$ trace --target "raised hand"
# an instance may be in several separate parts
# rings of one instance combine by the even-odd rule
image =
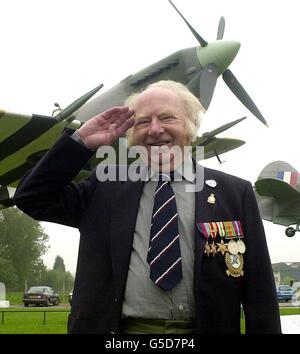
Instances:
[[[78,132],[81,138],[87,147],[91,149],[96,149],[101,146],[108,145],[112,145],[114,141],[124,134],[129,128],[133,126],[134,122],[134,111],[130,110],[129,107],[123,106],[118,106],[107,110],[104,112],[90,119],[79,128]]]

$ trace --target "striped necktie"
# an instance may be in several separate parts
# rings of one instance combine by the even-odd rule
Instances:
[[[155,191],[150,238],[147,260],[150,266],[150,277],[154,283],[164,290],[170,290],[179,282],[182,277],[182,268],[180,250],[178,226],[176,201],[174,192],[171,185],[170,177],[165,175],[159,175],[159,180]]]

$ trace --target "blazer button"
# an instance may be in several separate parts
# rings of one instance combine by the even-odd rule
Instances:
[[[114,331],[110,331],[110,334],[115,334],[115,332]]]
[[[114,300],[115,303],[119,301],[118,300],[116,297]]]

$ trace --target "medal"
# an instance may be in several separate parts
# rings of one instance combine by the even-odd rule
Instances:
[[[202,234],[205,236],[206,240],[204,251],[204,255],[205,254],[209,257],[211,250],[210,245],[208,241],[210,236],[210,228],[208,223],[200,223],[202,224],[197,224],[197,225],[200,231],[200,226],[202,230]]]
[[[224,242],[222,238],[220,243],[217,243],[218,248],[217,252],[221,252],[224,257],[224,254],[228,251],[227,246]]]
[[[233,222],[234,231],[235,229],[236,236],[240,237],[238,238],[244,237],[241,224],[240,221],[233,221],[232,224]]]
[[[238,252],[242,254],[245,253],[246,249],[245,243],[240,239],[236,242],[238,247]]]
[[[233,223],[232,221],[225,221],[224,223],[226,235],[225,238],[228,239],[232,239],[236,237],[236,234]]]
[[[218,222],[216,223],[217,225],[220,237],[222,237],[222,238],[226,236],[226,230],[225,230],[223,222]]]
[[[237,255],[239,251],[239,249],[236,241],[232,240],[230,240],[227,244],[228,251],[233,255]]]
[[[228,252],[227,252],[225,256],[225,262],[228,269],[227,268],[226,273],[228,276],[239,277],[244,275],[243,267],[243,263],[244,263],[242,254],[239,253],[235,255]]]
[[[213,255],[214,256],[215,256],[217,252],[217,248],[215,243],[214,242],[209,246],[211,247],[210,250]]]
[[[210,233],[211,238],[212,236],[213,241],[211,245],[211,254],[212,252],[213,256],[215,256],[217,252],[217,248],[214,241],[215,241],[217,234],[218,231],[217,224],[213,222],[211,223],[209,223]]]
[[[231,276],[240,276],[244,273],[242,269],[239,269],[238,263],[243,267],[243,255],[246,251],[246,246],[242,238],[244,238],[241,222],[236,220],[232,221],[221,221],[198,223],[196,223],[201,235],[206,239],[204,247],[204,253],[209,257],[211,253],[214,257],[219,252],[227,259],[226,263],[228,268],[227,273],[229,272]],[[215,196],[212,192],[207,199],[208,203],[215,204],[216,200]],[[220,237],[220,242],[216,242],[217,236],[218,234]],[[228,243],[223,242],[227,239]],[[212,240],[210,242],[210,236]]]
[[[211,249],[209,244],[208,241],[206,241],[205,246],[204,254],[207,254],[208,258],[211,252]]]

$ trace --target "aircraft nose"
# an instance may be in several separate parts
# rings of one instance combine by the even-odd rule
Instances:
[[[197,55],[201,66],[204,67],[209,64],[213,63],[217,66],[218,70],[218,74],[221,75],[229,66],[234,59],[238,52],[240,48],[241,44],[237,41],[232,41],[219,40],[210,43],[205,47],[197,47]]]

